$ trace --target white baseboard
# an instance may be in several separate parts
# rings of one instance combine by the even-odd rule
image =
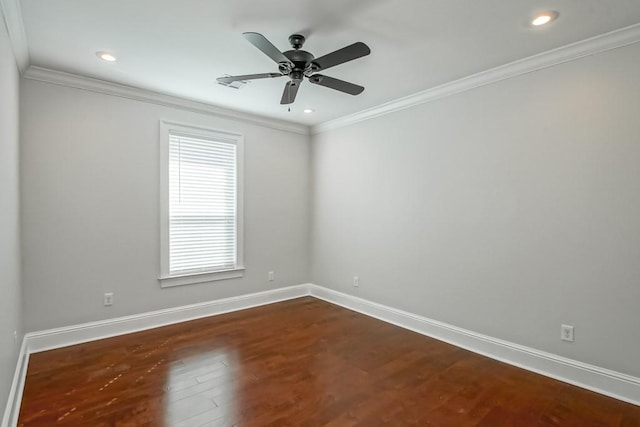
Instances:
[[[309,284],[304,284],[238,296],[201,303],[99,321],[35,332],[25,334],[18,359],[13,381],[2,422],[1,427],[15,427],[17,424],[30,354],[53,349],[141,331],[201,318],[227,313],[297,298],[309,295]]]
[[[314,297],[398,326],[454,345],[491,358],[555,379],[636,405],[640,406],[640,378],[602,368],[481,334],[421,316],[316,285],[310,284],[310,295]]]
[[[27,333],[25,337],[28,354],[121,335],[221,314],[301,297],[309,295],[309,288],[307,284],[293,286],[189,305],[122,317],[36,332]]]
[[[26,345],[26,339],[23,338],[16,365],[16,368],[8,397],[1,426],[3,427],[16,426],[17,424],[22,397],[29,360],[29,356]]]
[[[413,331],[524,369],[630,403],[640,406],[640,378],[602,368],[491,337],[421,316],[312,284],[294,286],[179,307],[25,334],[21,348],[1,427],[15,427],[17,422],[30,354],[38,352],[140,331],[297,298],[311,296]]]

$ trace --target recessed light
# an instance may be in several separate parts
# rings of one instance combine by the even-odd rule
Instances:
[[[95,54],[101,59],[108,62],[114,62],[116,61],[116,57],[111,53],[103,51],[99,51]]]
[[[307,108],[303,110],[304,113],[309,114],[313,113],[314,111],[314,110],[310,108]]]
[[[531,25],[536,26],[541,26],[552,22],[557,19],[559,13],[555,11],[550,11],[542,13],[541,13],[535,16],[533,20],[531,21]]]

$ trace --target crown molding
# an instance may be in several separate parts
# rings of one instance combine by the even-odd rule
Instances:
[[[453,81],[352,114],[322,123],[311,127],[304,125],[237,111],[175,96],[64,72],[39,67],[29,66],[28,46],[24,30],[19,0],[0,0],[0,2],[18,66],[25,78],[146,102],[162,105],[249,123],[256,125],[305,135],[322,133],[422,104],[480,87],[606,51],[626,46],[640,42],[640,23],[525,58]]]
[[[500,66],[450,82],[349,115],[332,120],[311,127],[311,133],[316,134],[336,129],[415,106],[443,98],[476,88],[547,68],[595,54],[640,42],[640,23],[570,44]]]
[[[27,40],[23,22],[22,14],[19,0],[0,0],[0,8],[4,17],[4,20],[12,47],[18,68],[22,75],[29,67],[29,54]]]
[[[188,99],[98,79],[83,76],[34,66],[30,66],[23,75],[25,79],[49,83],[129,99],[210,115],[274,129],[305,135],[310,134],[308,126],[228,109]]]

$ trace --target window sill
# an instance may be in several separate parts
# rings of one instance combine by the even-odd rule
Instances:
[[[238,267],[234,269],[214,272],[197,273],[171,276],[164,276],[159,278],[161,288],[164,288],[178,286],[201,283],[243,277],[244,271],[244,267]]]

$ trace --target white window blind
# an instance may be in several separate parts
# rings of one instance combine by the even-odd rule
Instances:
[[[237,159],[237,146],[233,141],[227,142],[173,131],[169,131],[169,230],[168,235],[169,275],[191,274],[229,270],[237,267],[237,238],[238,234],[237,213],[237,186],[238,182]]]

